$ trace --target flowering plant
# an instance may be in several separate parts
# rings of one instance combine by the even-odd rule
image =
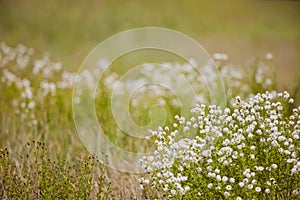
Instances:
[[[300,161],[299,157],[300,149],[299,137],[300,131],[300,107],[293,109],[289,116],[287,110],[294,101],[287,92],[281,93],[267,93],[254,95],[246,101],[237,96],[231,108],[222,109],[216,106],[196,105],[191,111],[193,117],[186,119],[175,115],[176,123],[171,127],[160,127],[155,131],[151,131],[152,136],[150,138],[156,146],[154,156],[144,157],[141,161],[141,166],[150,175],[140,179],[141,187],[150,198],[196,199],[218,199],[222,198],[239,199],[259,198],[270,199],[277,199],[296,198],[300,189]]]

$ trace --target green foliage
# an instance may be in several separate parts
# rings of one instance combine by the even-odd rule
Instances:
[[[49,158],[48,151],[44,143],[32,141],[28,143],[23,155],[18,158],[12,158],[9,153],[7,148],[0,149],[0,195],[1,199],[110,199],[111,197],[110,183],[106,177],[104,164],[100,163],[94,156],[86,156],[79,159],[76,164],[72,164],[59,157],[55,159]]]

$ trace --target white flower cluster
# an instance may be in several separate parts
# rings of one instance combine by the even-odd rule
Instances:
[[[181,106],[177,98],[179,96],[190,96],[191,91],[194,91],[198,96],[195,97],[194,102],[200,101],[203,103],[209,103],[210,101],[208,92],[205,84],[214,84],[218,72],[212,63],[207,63],[201,70],[201,76],[196,69],[197,64],[194,60],[190,60],[189,63],[167,63],[157,64],[145,63],[140,67],[131,71],[129,75],[125,74],[124,77],[112,72],[112,73],[108,71],[103,82],[108,89],[115,90],[114,92],[121,95],[125,93],[135,92],[131,101],[131,106],[136,107],[141,107],[145,108],[149,107],[149,98],[156,101],[160,105],[168,105],[176,107],[180,107]],[[207,78],[204,81],[203,77]],[[173,91],[177,94],[172,94]]]
[[[219,78],[221,77],[226,87],[227,100],[231,102],[234,96],[239,95],[244,98],[248,98],[250,93],[268,90],[272,90],[271,84],[265,84],[269,79],[265,70],[266,66],[261,65],[253,76],[262,78],[262,82],[256,83],[259,88],[251,88],[245,81],[249,75],[245,70],[239,70],[229,65],[220,67],[216,67],[212,60],[209,61],[199,69],[195,60],[191,59],[185,63],[163,63],[159,64],[146,63],[130,71],[123,76],[114,72],[106,71],[104,75],[104,79],[100,81],[108,90],[99,91],[101,97],[101,91],[110,92],[114,91],[114,94],[120,95],[118,99],[124,99],[121,95],[130,95],[130,106],[136,111],[138,107],[142,110],[148,110],[150,106],[156,104],[164,107],[167,112],[170,116],[178,113],[180,109],[185,111],[184,115],[189,116],[188,110],[197,103],[210,104],[212,100],[210,92],[219,90]],[[99,61],[100,70],[103,71],[105,66],[108,64],[104,59]],[[143,117],[144,113],[134,112],[132,116],[137,119]],[[229,56],[221,54],[215,58],[223,60]],[[183,104],[187,98],[190,103],[189,105]],[[195,95],[190,98],[192,93],[191,88]],[[91,85],[97,81],[90,81]],[[89,78],[85,80],[93,80],[95,79]],[[186,105],[187,109],[181,109]],[[186,126],[186,131],[190,128]],[[98,73],[89,73],[92,75]],[[184,101],[181,97],[186,98]],[[217,102],[216,98],[213,99]]]
[[[12,48],[8,46],[4,43],[0,43],[0,69],[2,75],[1,77],[1,81],[6,83],[8,86],[12,86],[14,84],[18,89],[22,91],[20,95],[23,100],[22,101],[22,106],[23,108],[27,107],[27,104],[31,106],[28,106],[29,110],[30,109],[34,107],[35,103],[31,101],[33,94],[30,81],[28,79],[19,77],[10,71],[6,68],[7,65],[12,63],[13,64],[13,68],[17,68],[19,70],[24,69],[27,65],[33,52],[33,49],[28,48],[25,46],[21,44],[19,44],[16,48]],[[13,105],[16,105],[16,101],[15,99]]]
[[[287,110],[293,100],[287,92],[281,93],[266,93],[254,95],[247,101],[243,101],[240,97],[236,97],[235,101],[231,108],[227,108],[223,110],[216,106],[197,105],[191,111],[193,116],[188,120],[183,117],[176,116],[177,123],[171,128],[160,128],[156,131],[151,131],[152,135],[151,139],[157,147],[154,156],[141,158],[141,167],[147,172],[151,174],[146,183],[141,179],[142,188],[162,188],[159,193],[170,198],[180,195],[185,197],[190,194],[196,194],[204,198],[229,198],[244,199],[263,196],[267,198],[274,198],[281,194],[296,194],[300,185],[300,161],[300,143],[299,139],[300,131],[300,107],[293,109],[289,116]],[[183,189],[188,185],[188,190]]]
[[[27,47],[21,44],[14,48],[8,46],[4,43],[0,43],[0,78],[2,83],[1,87],[3,94],[3,98],[7,98],[13,107],[10,111],[11,112],[20,116],[21,122],[26,122],[26,124],[35,126],[38,122],[36,118],[35,107],[46,99],[51,98],[51,103],[54,104],[56,100],[57,89],[70,89],[73,87],[73,83],[75,79],[75,74],[64,71],[62,69],[61,63],[51,61],[47,55],[40,59],[33,59],[33,49]],[[61,81],[59,78],[61,74]]]
[[[274,84],[272,80],[273,74],[274,76],[272,69],[270,61],[272,59],[267,59],[273,54],[269,53],[266,56],[266,60],[261,60],[257,63],[255,63],[255,68],[250,70],[246,68],[237,68],[227,63],[228,55],[221,53],[217,53],[212,56],[219,67],[220,73],[222,74],[223,80],[227,90],[227,97],[232,104],[233,102],[233,98],[238,95],[244,98],[248,98],[250,94],[266,91],[274,90]]]
[[[19,69],[24,69],[27,65],[30,60],[31,56],[33,53],[33,49],[27,47],[22,44],[20,44],[15,48],[10,47],[8,46],[4,43],[0,43],[0,68],[2,68],[6,66],[11,62],[13,62],[14,66]]]

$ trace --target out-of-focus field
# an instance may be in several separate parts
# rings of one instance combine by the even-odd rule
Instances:
[[[80,64],[89,51],[99,43],[110,36],[119,32],[134,28],[148,26],[156,26],[174,29],[182,32],[194,38],[207,49],[209,53],[224,52],[228,54],[231,63],[242,67],[255,57],[262,57],[268,52],[272,52],[274,56],[274,67],[279,74],[277,80],[285,85],[293,83],[300,66],[300,2],[294,1],[214,1],[210,2],[194,1],[160,1],[156,0],[148,1],[138,1],[134,0],[126,1],[97,1],[93,0],[65,1],[54,0],[50,1],[26,0],[22,1],[8,0],[0,0],[0,40],[6,42],[10,45],[16,45],[20,42],[32,47],[40,53],[49,52],[54,59],[62,61],[65,68],[73,70],[77,70]]]
[[[144,191],[140,190],[139,175],[123,173],[105,166],[98,182],[91,181],[96,174],[88,167],[93,166],[94,158],[89,158],[79,162],[78,155],[87,153],[74,127],[74,111],[72,105],[73,85],[77,71],[84,59],[95,46],[112,35],[130,29],[144,27],[162,27],[177,30],[195,39],[212,55],[217,52],[225,54],[217,54],[221,59],[214,57],[226,87],[227,106],[230,106],[237,95],[245,99],[252,95],[267,91],[288,89],[295,100],[286,98],[292,106],[284,105],[284,120],[294,120],[288,117],[295,105],[299,105],[300,95],[295,90],[300,88],[300,1],[187,1],[131,0],[125,1],[109,0],[54,0],[50,1],[30,0],[0,0],[0,199],[6,199],[5,195],[15,197],[19,195],[24,198],[25,192],[30,197],[40,194],[43,189],[65,195],[60,199],[85,199],[96,195],[93,186],[98,187],[100,195],[108,196],[101,188],[110,193],[110,188],[115,199],[146,199]],[[123,133],[116,123],[111,109],[112,105],[111,96],[113,87],[120,77],[113,67],[120,67],[124,57],[120,57],[103,77],[103,84],[98,84],[95,110],[104,132],[113,144],[131,152],[152,148],[148,140],[138,140]],[[159,120],[162,112],[150,112],[150,106],[157,103],[165,108],[167,119],[161,126],[169,125],[175,127],[173,122],[181,108],[173,99],[178,94],[169,93],[162,89],[161,95],[155,87],[145,90],[135,90],[136,94],[128,105],[130,113],[134,121],[144,126],[150,122],[150,114]],[[286,184],[290,177],[285,164],[278,163],[277,179],[291,192],[300,190],[299,176]],[[185,71],[188,65],[169,64],[180,68],[189,80],[199,87],[198,96],[209,97],[199,83],[191,80],[198,78],[192,70]],[[169,78],[155,68],[148,65],[147,76],[162,79]],[[77,73],[83,81],[95,83],[99,81],[95,73]],[[12,165],[21,154],[26,152],[27,146],[31,154],[21,157],[23,174]],[[137,58],[144,61],[148,50],[137,54],[127,55],[127,60],[133,61]],[[186,92],[180,79],[171,76],[170,83],[178,84],[181,91]],[[40,164],[35,164],[33,170],[28,172],[27,167],[28,161],[40,160]],[[276,158],[286,159],[280,154],[272,154],[272,161],[282,162]],[[204,75],[215,78],[215,72],[208,68]],[[168,56],[166,52],[156,52],[155,56],[164,58]],[[107,156],[107,161],[118,160],[119,156]],[[123,83],[126,87],[135,86],[132,80]],[[61,169],[71,169],[64,159],[73,164],[70,172]],[[69,177],[70,184],[66,184],[62,177]],[[136,163],[127,161],[126,165],[135,167]],[[36,177],[36,170],[41,172],[42,176]],[[57,172],[48,166],[57,166]],[[112,184],[106,184],[106,175]],[[217,82],[211,77],[210,85]],[[277,194],[274,189],[275,196],[267,197],[274,200]],[[14,182],[15,178],[20,180],[19,185]],[[258,147],[256,155],[262,155]],[[231,191],[240,192],[240,188],[236,188]],[[263,163],[266,156],[257,162]],[[294,141],[298,145],[298,134]],[[49,57],[44,56],[45,51],[49,53]],[[198,189],[197,181],[192,183]],[[92,190],[90,195],[85,188]],[[83,86],[80,91],[87,92]],[[28,180],[26,186],[22,180]],[[47,158],[54,158],[54,163]],[[274,70],[277,74],[274,81]],[[288,135],[289,131],[281,131]],[[197,172],[190,167],[191,172]],[[237,170],[233,168],[234,176]],[[54,199],[51,194],[48,199]]]

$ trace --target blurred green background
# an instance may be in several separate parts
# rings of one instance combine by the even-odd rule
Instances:
[[[50,1],[32,0],[0,0],[0,40],[11,46],[21,43],[34,48],[39,53],[49,52],[52,58],[62,61],[66,69],[77,70],[86,55],[100,42],[116,33],[137,27],[154,26],[170,28],[184,33],[194,38],[211,54],[215,52],[223,52],[229,55],[230,63],[243,67],[255,57],[263,57],[268,52],[272,52],[274,56],[274,65],[279,74],[278,78],[280,83],[289,84],[300,70],[300,2],[296,1],[200,1],[188,1],[130,0],[126,1],[82,0],[73,1],[69,0],[54,0]]]

